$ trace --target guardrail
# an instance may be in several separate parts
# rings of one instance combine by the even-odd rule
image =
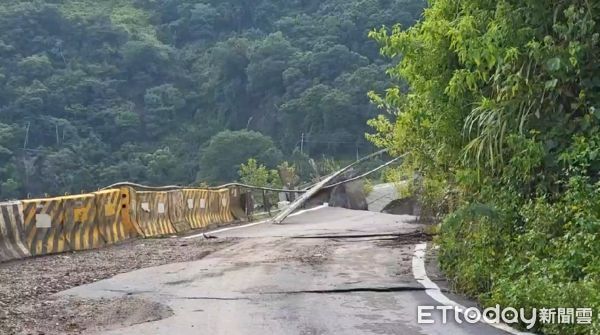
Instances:
[[[138,237],[145,238],[169,235],[226,224],[244,219],[245,211],[241,208],[239,187],[216,189],[139,190],[126,186],[79,195],[26,200],[0,204],[0,262],[32,256],[99,248],[111,244]]]
[[[330,175],[308,188],[299,190],[274,188],[232,183],[214,187],[199,188],[175,185],[154,187],[128,182],[117,183],[92,193],[0,203],[0,262],[41,255],[98,248],[134,238],[147,238],[184,233],[191,230],[208,228],[228,224],[238,220],[251,220],[256,212],[262,211],[270,215],[281,200],[289,201],[290,205],[274,217],[273,222],[280,223],[319,190],[330,188],[365,177],[401,159],[401,156],[356,177],[327,185],[349,169],[375,156],[383,154],[386,149],[365,157]]]

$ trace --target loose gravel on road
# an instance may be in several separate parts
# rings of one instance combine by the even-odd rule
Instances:
[[[68,253],[21,260],[0,264],[0,334],[6,335],[19,334],[45,335],[62,334],[85,334],[97,327],[103,326],[102,319],[97,315],[106,315],[113,323],[118,315],[110,316],[114,312],[134,305],[141,312],[121,322],[128,323],[144,322],[167,316],[171,313],[168,308],[132,298],[112,300],[87,301],[83,300],[73,301],[63,298],[57,298],[52,294],[77,286],[94,282],[137,269],[179,262],[184,262],[197,260],[234,243],[234,239],[200,239],[184,240],[180,238],[166,238],[150,240],[134,240],[102,249],[73,253]]]

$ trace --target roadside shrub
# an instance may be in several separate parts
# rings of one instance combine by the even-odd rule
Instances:
[[[399,26],[372,31],[371,36],[381,44],[381,53],[399,62],[387,72],[403,82],[379,95],[371,92],[372,101],[388,113],[369,121],[376,133],[367,136],[371,141],[395,154],[408,154],[398,173],[407,177],[420,176],[419,186],[413,189],[423,203],[423,208],[441,219],[439,242],[441,266],[457,289],[479,299],[482,304],[519,308],[594,307],[594,325],[538,324],[535,330],[547,334],[599,334],[600,292],[600,69],[600,1],[530,1],[432,0],[419,24],[405,30]]]

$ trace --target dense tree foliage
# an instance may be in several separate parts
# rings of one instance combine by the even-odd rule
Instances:
[[[370,138],[379,145],[388,147],[398,153],[410,152],[404,174],[412,176],[415,171],[423,177],[420,192],[437,213],[450,213],[441,225],[440,258],[447,273],[463,291],[480,298],[483,304],[530,308],[588,307],[600,312],[600,93],[600,1],[435,0],[431,2],[422,22],[409,29],[377,30],[371,35],[382,44],[382,54],[392,57],[402,55],[402,60],[390,72],[393,76],[405,79],[411,89],[390,88],[384,96],[372,95],[376,103],[392,113],[370,121],[378,132]],[[600,324],[595,317],[593,325],[538,324],[536,330],[549,334],[599,334]]]
[[[241,164],[238,173],[240,177],[241,182],[247,185],[252,185],[264,187],[270,186],[272,187],[274,186],[281,187],[281,179],[278,174],[276,170],[271,170],[267,169],[264,165],[260,164],[254,159],[250,158],[245,164]]]
[[[304,150],[314,156],[355,154],[356,148],[364,150],[365,121],[376,113],[365,94],[369,90],[382,91],[390,82],[383,74],[387,64],[378,56],[376,43],[366,37],[370,28],[399,22],[409,26],[419,17],[424,3],[417,0],[256,0],[252,1],[232,0],[25,0],[0,3],[0,198],[92,190],[98,186],[122,180],[162,184],[191,183],[198,176],[214,181],[237,177],[237,168],[247,157],[232,164],[231,171],[210,172],[212,163],[201,158],[214,159],[204,148],[213,136],[225,130],[255,130],[272,137],[275,148],[288,155],[297,147],[303,132],[306,140]]]
[[[257,160],[263,162],[269,166],[276,166],[278,162],[282,160],[282,154],[280,150],[276,148],[271,138],[257,132],[244,130],[238,131],[230,131],[226,130],[214,136],[203,150],[200,157],[200,165],[199,180],[213,180],[224,183],[236,180],[239,169],[241,165],[251,159]]]

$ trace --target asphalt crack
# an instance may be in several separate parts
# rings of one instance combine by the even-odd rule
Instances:
[[[106,292],[117,293],[121,293],[125,295],[126,296],[131,296],[145,294],[149,293],[153,293],[155,291],[149,290],[131,290],[113,289],[104,289],[102,290]]]
[[[379,241],[396,241],[399,239],[398,238],[394,236],[395,237],[377,237],[375,238],[353,239],[335,238],[331,238],[332,241],[337,242],[346,242],[350,243],[354,242],[358,242]]]
[[[280,295],[291,294],[339,294],[359,292],[372,292],[379,293],[402,292],[408,292],[423,291],[428,290],[424,287],[420,286],[399,286],[395,287],[366,287],[346,288],[334,289],[312,290],[287,291],[281,292],[275,292],[261,293],[264,294]]]
[[[393,286],[389,287],[365,287],[345,288],[333,289],[288,291],[272,292],[260,292],[251,297],[220,297],[196,296],[176,297],[176,299],[193,300],[209,300],[228,301],[251,300],[261,296],[276,295],[285,295],[308,294],[345,294],[359,292],[387,293],[400,292],[419,292],[426,291],[427,288],[420,286]]]
[[[302,236],[296,236],[290,238],[294,239],[341,239],[376,238],[380,238],[383,240],[388,240],[402,238],[425,238],[429,239],[431,236],[421,231],[405,233],[396,233],[398,234],[391,233],[369,234],[362,234],[340,235],[324,235]]]
[[[324,235],[302,236],[294,236],[290,238],[295,239],[340,239],[345,238],[349,239],[354,238],[359,238],[382,237],[396,237],[399,235],[397,234],[391,234],[387,233],[389,234],[364,234],[342,235]]]
[[[214,300],[227,301],[248,300],[252,300],[248,297],[218,297],[198,296],[187,296],[185,297],[178,297],[175,299],[190,300]]]

